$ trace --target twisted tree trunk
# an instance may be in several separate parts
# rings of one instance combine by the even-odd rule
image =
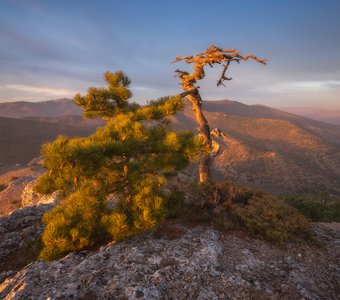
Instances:
[[[206,183],[210,178],[210,163],[211,159],[210,155],[212,143],[209,124],[203,113],[202,108],[202,101],[199,93],[197,89],[197,93],[195,95],[191,94],[187,97],[192,104],[194,113],[198,123],[199,127],[200,134],[203,138],[203,146],[201,150],[199,169],[199,177],[200,183]]]
[[[266,64],[266,60],[261,60],[253,55],[248,55],[244,56],[240,55],[238,51],[234,49],[225,49],[214,46],[210,46],[205,52],[197,54],[196,56],[181,56],[176,58],[175,62],[184,60],[187,63],[193,63],[193,73],[183,72],[185,71],[176,70],[178,77],[182,80],[181,83],[184,91],[180,96],[185,97],[192,103],[194,113],[199,126],[200,134],[203,138],[203,146],[201,150],[201,155],[200,159],[199,172],[200,183],[204,183],[210,180],[210,172],[211,158],[210,153],[212,149],[212,141],[209,124],[202,111],[202,100],[198,90],[199,87],[195,85],[197,81],[202,79],[205,77],[204,66],[208,64],[211,68],[215,64],[225,63],[223,66],[223,70],[216,86],[224,85],[224,82],[232,79],[225,76],[226,72],[229,66],[232,61],[240,62],[242,60],[247,60],[251,58],[260,63]]]

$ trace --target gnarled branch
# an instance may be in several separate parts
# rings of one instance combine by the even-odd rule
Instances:
[[[219,64],[224,63],[223,70],[221,75],[217,83],[217,86],[224,85],[222,86],[226,86],[222,82],[232,80],[228,77],[226,75],[230,62],[235,61],[239,63],[241,60],[246,61],[249,59],[252,59],[260,63],[265,65],[267,63],[267,59],[262,60],[254,55],[250,54],[244,56],[239,53],[235,48],[229,49],[225,49],[212,45],[204,52],[200,53],[195,56],[177,56],[174,62],[184,61],[189,64],[194,63],[194,72],[192,73],[185,72],[180,70],[176,70],[178,77],[182,79],[182,83],[181,84],[184,90],[187,91],[192,89],[197,81],[202,79],[205,77],[204,68],[208,64],[211,68],[215,64]]]

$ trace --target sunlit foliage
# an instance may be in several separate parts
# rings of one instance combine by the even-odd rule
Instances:
[[[76,94],[74,98],[75,103],[80,106],[84,108],[84,115],[89,118],[98,117],[112,117],[117,113],[122,111],[127,110],[129,105],[128,100],[132,95],[131,91],[129,90],[130,80],[122,71],[118,71],[114,73],[108,71],[104,73],[104,78],[108,86],[99,88],[97,87],[89,87],[87,95],[83,96]]]
[[[49,171],[39,179],[35,189],[41,193],[50,193],[56,190],[61,190],[65,197],[61,204],[45,215],[46,230],[43,235],[44,248],[40,257],[47,259],[54,259],[74,250],[79,250],[92,245],[99,239],[109,236],[115,240],[154,228],[166,215],[165,205],[166,193],[161,189],[168,177],[189,164],[189,160],[197,156],[200,143],[190,131],[175,132],[168,125],[169,121],[165,118],[181,108],[183,101],[181,97],[164,97],[156,101],[151,101],[144,107],[127,103],[131,93],[128,89],[129,80],[123,72],[114,73],[106,72],[104,76],[109,88],[90,88],[86,96],[75,95],[75,102],[83,107],[87,117],[100,116],[106,120],[106,126],[98,129],[96,133],[86,138],[68,138],[60,135],[54,142],[43,146],[44,165]],[[110,210],[107,204],[109,195],[114,199],[115,205]]]

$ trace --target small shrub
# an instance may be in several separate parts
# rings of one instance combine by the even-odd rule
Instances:
[[[172,218],[174,218],[180,215],[183,210],[184,206],[184,192],[183,192],[176,188],[175,188],[170,191],[170,192],[166,198],[165,206],[166,208],[167,213],[167,217]]]
[[[261,195],[261,192],[256,191],[251,189],[242,187],[230,181],[219,181],[215,182],[212,182],[202,185],[195,183],[190,186],[191,197],[193,197],[193,203],[195,206],[200,205],[200,206],[216,208],[220,205],[227,206],[233,204],[246,204],[250,198],[256,195]]]
[[[4,184],[0,184],[0,192],[7,188],[8,187]]]
[[[281,242],[285,241],[296,236],[307,237],[310,235],[310,227],[308,221],[296,210],[279,199],[259,191],[241,187],[231,182],[217,182],[207,184],[202,186],[194,185],[191,194],[193,198],[197,198],[197,202],[192,202],[190,208],[182,209],[182,215],[191,220],[209,221],[218,226],[227,229],[238,229],[245,230],[250,233],[271,240]]]
[[[234,204],[230,206],[227,213],[227,217],[231,218],[236,226],[242,227],[253,234],[263,236],[267,239],[282,242],[287,240],[296,236],[306,237],[310,234],[310,230],[308,222],[297,210],[289,206],[279,199],[266,195],[256,196],[249,199],[248,203],[240,205]]]
[[[332,198],[321,193],[319,197],[309,197],[305,196],[297,195],[284,196],[283,199],[286,203],[294,207],[300,211],[304,215],[311,220],[314,221],[333,222],[331,221],[340,222],[340,198]]]

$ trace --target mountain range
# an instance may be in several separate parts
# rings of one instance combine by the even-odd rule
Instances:
[[[283,108],[279,108],[284,111],[289,112],[303,116],[312,119],[329,123],[333,124],[337,124],[340,125],[340,109],[323,109],[317,108],[295,107],[281,107]]]
[[[220,146],[219,153],[214,160],[214,177],[221,179],[231,179],[243,185],[263,189],[277,194],[284,193],[319,193],[324,191],[334,194],[340,194],[340,126],[310,119],[261,105],[246,105],[235,101],[224,100],[220,101],[205,101],[203,107],[211,128],[220,128],[221,134],[216,140]],[[83,120],[81,111],[69,98],[35,103],[25,102],[0,103],[0,164],[26,164],[33,158],[39,155],[41,144],[54,139],[58,134],[64,134],[72,136],[83,136],[93,132],[95,128],[104,124],[99,120]],[[183,109],[173,117],[173,124],[176,128],[197,130],[197,125],[193,114],[190,105],[186,104]],[[192,168],[186,171],[192,174],[196,173]]]

